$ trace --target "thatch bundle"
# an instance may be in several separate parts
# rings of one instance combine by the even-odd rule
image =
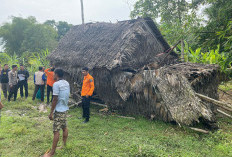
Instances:
[[[109,23],[92,23],[73,27],[60,42],[58,48],[47,58],[58,68],[62,68],[67,72],[66,78],[70,83],[72,88],[71,91],[75,99],[79,99],[80,90],[82,79],[81,69],[86,66],[90,68],[90,72],[95,79],[95,92],[99,98],[105,102],[111,110],[117,110],[123,114],[136,114],[163,120],[169,122],[174,121],[180,124],[190,125],[202,118],[208,121],[214,121],[214,117],[211,105],[203,102],[195,95],[195,91],[206,94],[213,98],[218,98],[216,90],[218,83],[217,74],[218,76],[218,67],[209,65],[191,64],[187,63],[183,64],[178,64],[177,55],[173,52],[167,57],[160,68],[160,63],[166,55],[167,50],[170,48],[151,19],[147,18],[119,22],[115,24]]]

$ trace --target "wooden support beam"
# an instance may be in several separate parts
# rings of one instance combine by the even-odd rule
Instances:
[[[203,100],[210,102],[218,106],[219,107],[220,107],[228,111],[232,112],[232,105],[219,101],[206,96],[198,93],[196,93],[197,96]]]
[[[232,119],[232,116],[218,109],[216,110],[223,115],[228,117]]]

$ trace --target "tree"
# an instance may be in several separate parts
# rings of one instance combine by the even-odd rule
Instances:
[[[11,55],[15,54],[13,53],[17,53],[21,54],[20,50],[24,39],[25,37],[25,33],[24,35],[25,30],[31,26],[36,23],[36,19],[33,17],[29,17],[26,19],[24,19],[20,17],[12,17],[12,22],[10,23],[6,23],[2,26],[0,28],[0,38],[2,38],[2,43],[4,43],[4,48],[7,53]]]
[[[72,26],[73,25],[66,23],[68,22],[63,21],[59,21],[56,25],[58,33],[58,40],[59,40],[69,31]]]
[[[69,31],[72,26],[73,25],[66,23],[68,22],[63,21],[55,22],[55,20],[48,20],[43,23],[46,25],[47,25],[51,26],[57,30],[58,35],[57,39],[58,41]]]
[[[225,38],[219,38],[217,32],[221,32],[227,29],[228,22],[232,20],[232,1],[230,0],[205,0],[204,4],[207,4],[207,6],[204,12],[207,15],[208,19],[206,22],[206,26],[202,27],[199,34],[195,34],[198,36],[198,46],[200,46],[206,49],[210,48],[214,49],[218,46],[216,45],[220,45],[220,52],[224,51],[224,49],[223,42],[224,44],[227,39]]]
[[[188,35],[200,26],[200,21],[202,21],[198,18],[197,18],[196,14],[197,6],[201,3],[193,3],[187,0],[138,0],[135,5],[134,9],[131,13],[131,17],[133,18],[138,17],[147,17],[147,16],[151,17],[156,20],[160,20],[159,22],[161,31],[171,45],[175,44],[178,40],[184,40],[189,41],[193,40],[192,36]]]
[[[53,27],[47,25],[39,24],[35,24],[30,27],[24,32],[25,36],[24,40],[23,40],[20,52],[24,52],[26,51],[33,52],[47,49],[51,51],[52,50],[57,46],[57,40],[56,40],[58,35],[56,31]]]
[[[49,26],[54,22],[50,19],[50,25],[46,24],[39,24],[34,17],[29,17],[25,19],[20,17],[12,17],[12,21],[4,24],[0,28],[0,38],[2,38],[2,42],[4,50],[7,54],[12,55],[15,53],[16,55],[20,56],[26,51],[35,52],[43,49],[43,50],[47,49],[51,51],[52,49],[56,47],[58,38],[58,35],[56,30],[53,26]]]

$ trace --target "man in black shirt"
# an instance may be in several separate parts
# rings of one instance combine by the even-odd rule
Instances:
[[[7,99],[7,92],[9,92],[9,83],[8,72],[10,71],[9,68],[8,64],[6,64],[5,63],[4,68],[1,73],[1,79],[2,89],[4,94],[4,98]]]
[[[28,84],[29,72],[26,70],[25,69],[23,65],[20,65],[20,70],[18,72],[18,80],[19,78],[18,86],[20,89],[20,94],[22,98],[24,97],[23,88],[24,86],[25,90],[25,98],[29,97],[28,96]]]

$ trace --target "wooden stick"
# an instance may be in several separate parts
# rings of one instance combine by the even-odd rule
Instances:
[[[218,106],[219,107],[220,107],[231,112],[232,112],[232,105],[230,105],[226,103],[216,100],[201,94],[197,93],[196,94],[197,96],[202,99],[212,103]]]
[[[105,107],[106,109],[107,105],[98,103],[96,102],[91,102],[91,104],[96,105],[103,107]]]
[[[170,54],[174,49],[181,41],[182,40],[179,41],[168,51],[166,55],[163,59],[159,64],[160,65],[162,65],[165,60]]]
[[[223,115],[228,117],[231,118],[232,118],[232,116],[218,109],[216,110]]]
[[[195,131],[207,134],[210,132],[202,129],[190,127],[189,128]]]
[[[135,118],[133,117],[119,116],[116,117],[123,118],[131,119],[135,120]]]

